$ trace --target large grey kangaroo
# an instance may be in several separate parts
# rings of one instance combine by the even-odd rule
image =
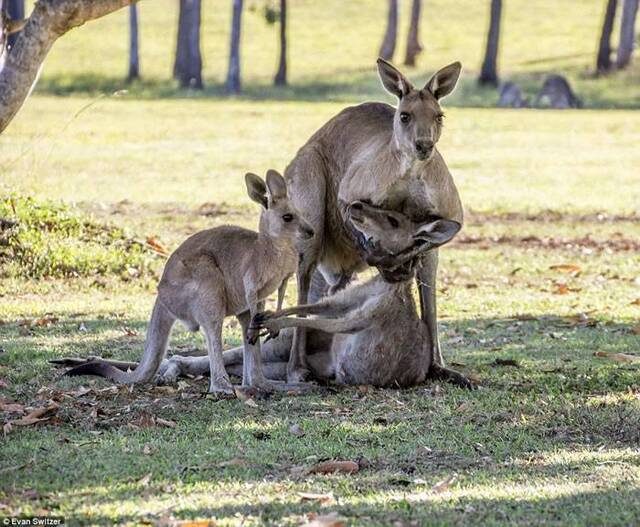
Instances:
[[[259,345],[252,344],[247,337],[249,322],[264,306],[264,299],[278,288],[278,308],[281,307],[287,280],[295,270],[298,258],[294,245],[296,238],[309,239],[315,234],[288,198],[285,179],[274,170],[269,170],[266,177],[266,184],[258,175],[246,174],[246,181],[249,197],[263,207],[258,232],[232,226],[223,226],[196,233],[180,245],[167,261],[158,288],[158,293],[149,324],[142,361],[132,372],[123,371],[108,361],[93,361],[68,371],[68,375],[98,375],[126,384],[150,381],[156,374],[165,354],[172,327],[178,319],[194,332],[202,328],[206,338],[211,378],[208,391],[233,394],[234,390],[224,366],[222,355],[222,327],[225,316],[236,316],[242,328],[244,342],[243,353],[243,385],[270,392],[277,387],[264,376]]]
[[[342,384],[369,384],[382,387],[405,387],[422,383],[431,373],[433,358],[427,328],[418,315],[411,289],[411,275],[404,281],[388,282],[378,276],[362,284],[355,285],[327,297],[314,304],[258,314],[252,322],[254,328],[265,328],[276,337],[262,344],[262,354],[265,376],[274,379],[286,379],[286,366],[291,350],[292,328],[304,326],[309,329],[308,340],[308,362],[311,374],[316,380],[333,379]],[[458,232],[460,223],[434,218],[430,223],[416,224],[402,214],[376,208],[357,201],[348,208],[349,219],[367,241],[376,247],[379,253],[400,254],[416,245],[442,244]],[[175,380],[181,375],[202,375],[208,370],[207,357],[186,357],[174,355],[160,366],[161,378],[166,382]],[[237,375],[242,375],[243,347],[238,347],[224,352],[223,357],[227,372]],[[446,378],[456,380],[457,372],[444,369]],[[63,359],[57,363],[74,364],[76,359]],[[295,315],[310,316],[314,318],[291,318]],[[123,369],[132,365],[126,363],[117,365]]]
[[[346,285],[354,273],[366,267],[366,261],[372,254],[361,234],[349,223],[346,213],[348,204],[359,200],[407,215],[413,222],[428,224],[429,218],[435,216],[462,224],[463,212],[457,189],[444,161],[436,147],[442,131],[443,115],[439,102],[455,88],[461,69],[460,63],[456,62],[436,72],[422,89],[416,89],[410,81],[390,63],[378,59],[378,72],[384,87],[399,99],[397,109],[385,103],[367,103],[345,109],[320,128],[299,151],[284,173],[292,200],[316,232],[314,239],[303,242],[299,248],[302,256],[297,269],[298,291],[298,304],[308,304],[312,274],[316,267],[334,292]],[[434,360],[434,373],[444,366],[437,333],[436,304],[437,243],[422,245],[410,263],[406,260],[374,262],[387,280],[404,280],[416,262],[422,316]],[[292,350],[287,370],[289,381],[302,381],[308,374],[306,355],[306,327],[300,326],[295,329]],[[466,378],[459,376],[459,383],[467,384]]]

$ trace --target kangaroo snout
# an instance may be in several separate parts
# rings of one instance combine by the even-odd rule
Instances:
[[[420,139],[415,141],[415,146],[417,155],[419,159],[423,160],[430,156],[432,152],[434,145],[433,141],[429,140]]]
[[[314,237],[315,233],[313,229],[308,225],[306,224],[301,224],[299,228],[299,231],[305,239],[310,239]]]

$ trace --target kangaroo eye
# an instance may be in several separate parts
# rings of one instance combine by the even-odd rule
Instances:
[[[392,216],[388,216],[387,218],[389,222],[389,223],[393,228],[397,228],[399,227],[399,223],[397,219]]]
[[[401,112],[400,117],[400,121],[405,124],[409,122],[411,118],[411,116],[410,114],[405,112]]]
[[[292,214],[284,214],[282,217],[283,221],[289,223],[287,222],[291,222],[294,218]]]

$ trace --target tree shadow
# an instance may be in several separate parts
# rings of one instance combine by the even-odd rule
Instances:
[[[40,80],[36,87],[36,93],[59,96],[86,96],[95,97],[117,94],[129,99],[144,100],[167,99],[198,99],[254,101],[340,102],[351,103],[372,100],[393,102],[393,98],[384,92],[373,67],[324,75],[308,76],[286,86],[278,86],[259,80],[244,82],[241,96],[229,96],[219,79],[205,79],[205,88],[201,90],[181,89],[173,80],[143,79],[130,84],[121,78],[90,74],[46,77]],[[603,89],[603,82],[610,86],[617,84],[626,87],[633,72],[614,72],[604,81],[596,78],[583,67],[575,65],[558,69],[553,68],[505,74],[501,81],[511,81],[520,84],[524,93],[533,99],[542,86],[545,77],[552,73],[565,74],[587,108],[612,109],[640,109],[640,93],[636,90],[627,90],[621,99],[618,90]],[[463,76],[453,94],[446,99],[445,107],[489,108],[496,107],[499,95],[498,89],[478,85],[474,77]],[[423,86],[430,77],[430,73],[410,75],[416,86]]]

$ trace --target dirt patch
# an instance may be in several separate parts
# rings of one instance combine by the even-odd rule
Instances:
[[[617,234],[606,240],[597,240],[587,236],[575,238],[556,237],[518,236],[480,236],[460,235],[452,241],[451,246],[460,247],[468,246],[480,249],[487,250],[496,245],[507,245],[526,248],[534,248],[572,251],[584,253],[599,252],[640,252],[640,240],[627,238]]]
[[[627,215],[612,214],[604,212],[597,212],[585,214],[568,214],[550,210],[542,211],[538,213],[508,212],[496,214],[479,212],[480,211],[467,210],[465,213],[465,222],[469,225],[481,225],[487,223],[519,223],[523,222],[550,223],[613,223],[631,222],[640,223],[640,215],[635,213]]]

